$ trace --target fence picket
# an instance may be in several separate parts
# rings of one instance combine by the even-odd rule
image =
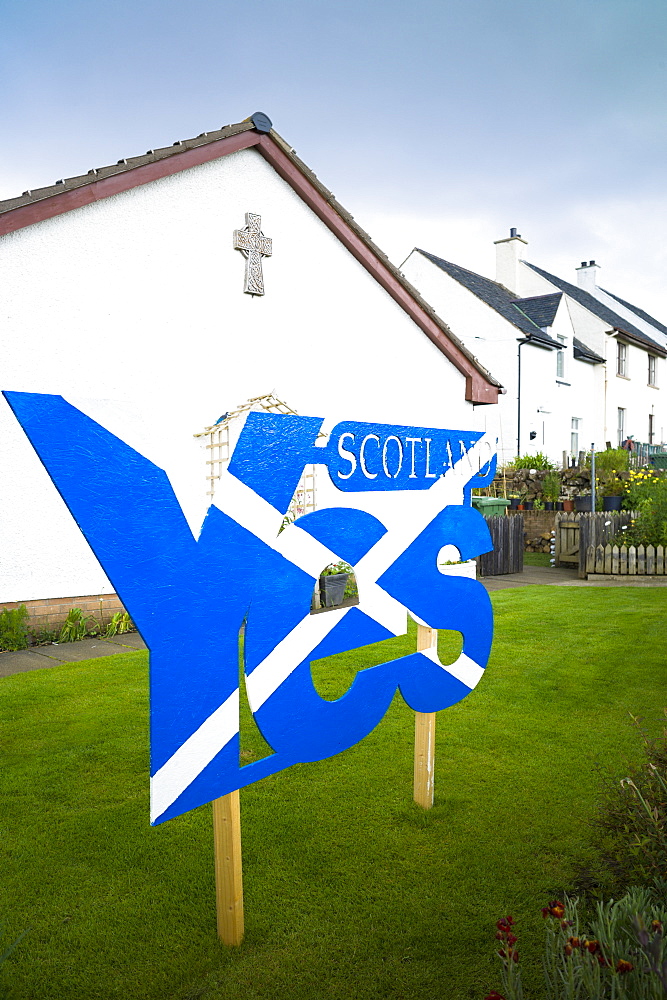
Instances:
[[[648,545],[646,548],[646,575],[654,575],[656,571],[655,564],[655,551],[653,545]]]
[[[638,575],[645,575],[646,571],[645,554],[645,548],[641,543],[637,548],[637,571],[636,569]]]
[[[596,546],[595,553],[595,559],[594,568],[593,572],[598,573],[604,573],[604,548],[601,544]]]
[[[621,546],[620,557],[620,575],[628,575],[628,551],[627,546]]]
[[[665,571],[664,566],[664,550],[662,545],[659,545],[656,550],[656,573],[660,575],[664,575]]]
[[[612,566],[611,573],[614,575],[618,575],[620,566],[619,548],[615,545],[612,550]]]
[[[628,575],[636,575],[637,571],[637,549],[633,546],[627,547],[628,557]]]
[[[612,546],[608,543],[604,550],[604,574],[612,574]]]

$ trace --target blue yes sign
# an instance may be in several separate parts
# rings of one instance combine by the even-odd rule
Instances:
[[[323,440],[321,419],[250,412],[197,539],[193,537],[165,472],[58,396],[6,392],[5,397],[150,649],[151,723],[151,822],[159,823],[299,762],[316,761],[338,753],[364,738],[381,721],[397,689],[414,711],[433,712],[457,703],[477,685],[488,660],[492,636],[492,613],[487,593],[478,581],[442,575],[436,563],[444,545],[455,545],[464,561],[492,548],[485,520],[469,506],[470,487],[493,477],[495,444],[477,432],[343,422]],[[360,671],[346,694],[335,702],[319,697],[309,667],[314,660],[406,633],[408,612],[420,624],[462,633],[463,652],[453,664],[441,665],[435,649],[415,653]],[[353,566],[359,589],[360,605],[310,615],[312,592],[323,566],[342,559]],[[282,532],[280,528],[306,464],[325,466],[331,482],[341,493],[341,504],[305,514]],[[273,752],[244,767],[239,762],[239,630],[245,623],[245,685],[253,717]]]

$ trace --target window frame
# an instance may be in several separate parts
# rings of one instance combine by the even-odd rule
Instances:
[[[617,341],[616,375],[621,377],[628,378],[628,346],[625,342]]]

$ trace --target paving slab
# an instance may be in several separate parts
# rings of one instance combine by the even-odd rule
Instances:
[[[77,662],[89,659],[120,654],[146,648],[145,644],[138,633],[128,633],[116,637],[102,639],[90,638],[71,643],[54,643],[14,652],[0,652],[0,678],[17,673],[54,666],[64,662]]]

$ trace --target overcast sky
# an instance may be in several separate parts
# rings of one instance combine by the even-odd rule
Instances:
[[[667,322],[667,193],[666,189],[667,3],[663,0],[375,0],[175,0],[0,0],[0,123],[2,138],[0,199],[234,122],[260,109],[397,264],[415,245],[472,269],[493,276],[493,243],[515,227],[529,243],[525,258],[572,281],[579,261],[594,259],[601,265],[600,284]]]

